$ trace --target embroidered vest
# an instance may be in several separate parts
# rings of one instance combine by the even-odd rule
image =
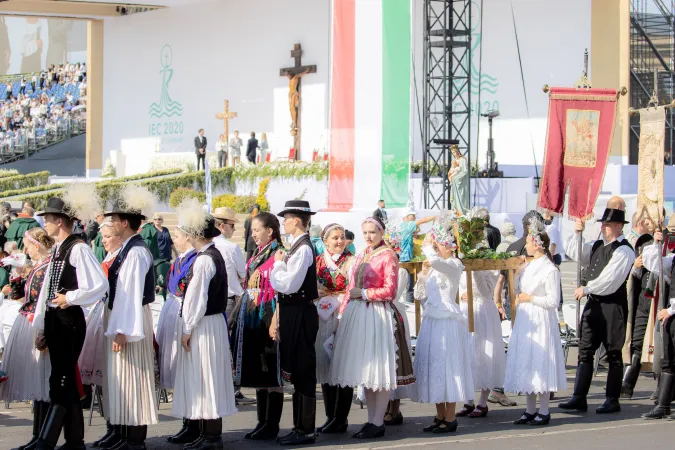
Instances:
[[[69,291],[77,290],[79,286],[77,278],[76,269],[69,261],[72,248],[76,245],[83,242],[74,235],[70,235],[57,247],[53,250],[51,268],[48,275],[49,287],[47,299],[48,303],[55,298],[56,293],[65,293]]]
[[[129,252],[132,248],[139,247],[143,248],[149,253],[150,251],[140,235],[134,235],[123,249],[119,253],[111,265],[108,271],[109,290],[108,297],[108,308],[112,311],[116,293],[117,283],[119,272]],[[154,265],[152,264],[145,276],[142,305],[146,305],[155,301],[155,278]]]

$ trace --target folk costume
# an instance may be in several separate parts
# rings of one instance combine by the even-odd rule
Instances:
[[[279,345],[268,334],[277,306],[277,295],[271,284],[271,274],[274,263],[274,255],[281,248],[281,243],[273,238],[269,243],[257,249],[247,263],[244,290],[237,305],[233,310],[231,319],[234,323],[231,338],[233,350],[235,382],[237,386],[257,388],[256,395],[256,402],[258,423],[254,429],[245,435],[245,439],[261,440],[274,439],[278,434],[283,405],[283,393],[279,365]]]
[[[622,349],[625,339],[627,311],[627,294],[626,283],[635,258],[634,250],[622,234],[613,242],[607,243],[601,240],[583,244],[582,254],[578,255],[578,242],[583,239],[580,233],[575,233],[566,244],[566,255],[576,261],[580,261],[584,269],[582,273],[582,284],[588,299],[583,311],[580,324],[579,360],[573,397],[570,401],[559,404],[560,409],[584,411],[588,410],[586,399],[594,373],[593,362],[596,351],[602,343],[607,352],[608,371],[606,390],[606,400],[602,406],[596,409],[596,413],[603,414],[620,412],[619,400],[623,376]],[[624,211],[607,208],[599,222],[626,223]]]
[[[519,273],[516,292],[532,295],[531,301],[518,303],[515,322],[510,339],[506,363],[506,373],[504,387],[505,391],[519,393],[527,396],[527,409],[515,424],[547,425],[550,421],[549,402],[551,392],[557,392],[567,388],[565,363],[560,336],[557,309],[560,299],[560,272],[547,255],[543,255],[525,265]],[[532,221],[529,228],[529,233],[541,250],[545,250],[541,237],[545,232],[544,223]],[[541,407],[537,414],[536,408],[536,395],[540,395]]]
[[[278,294],[279,308],[277,312],[278,319],[280,366],[281,376],[284,382],[293,384],[295,390],[293,401],[294,417],[298,417],[295,429],[289,434],[277,440],[281,445],[301,445],[315,442],[316,388],[316,357],[315,344],[319,326],[319,319],[314,302],[318,298],[316,258],[308,233],[293,238],[286,260],[275,262],[271,274],[271,285]],[[281,217],[288,213],[313,215],[308,202],[301,200],[286,201],[285,208],[277,215]]]
[[[85,339],[86,323],[82,307],[93,304],[105,295],[108,285],[105,275],[92,250],[87,244],[71,234],[52,249],[52,255],[38,299],[33,322],[34,329],[39,336],[44,336],[51,363],[51,373],[49,379],[51,405],[39,437],[37,448],[51,449],[56,446],[62,427],[67,444],[72,448],[77,449],[84,448],[84,421],[78,386],[77,362]],[[76,218],[79,205],[67,203],[58,198],[50,198],[41,216],[47,214],[63,216],[72,220]],[[52,302],[57,293],[65,294],[68,307],[64,308],[57,307]],[[83,186],[79,184],[78,189],[84,190]]]
[[[25,290],[25,300],[19,311],[19,315],[14,323],[3,353],[2,369],[9,379],[0,385],[0,400],[6,402],[22,402],[33,401],[33,437],[25,448],[29,450],[34,449],[49,408],[49,380],[51,369],[51,364],[48,351],[39,351],[35,346],[35,336],[32,326],[37,300],[44,281],[50,260],[49,256],[43,260],[37,262],[28,275]],[[31,239],[30,235],[26,235],[25,239]]]
[[[109,268],[108,275],[109,289],[103,321],[106,339],[105,350],[105,371],[103,387],[105,416],[113,427],[113,433],[105,443],[113,444],[116,440],[121,450],[144,450],[148,425],[157,423],[157,401],[155,393],[155,361],[153,325],[150,304],[155,301],[155,276],[152,255],[140,234],[135,234],[123,241],[121,249]],[[126,219],[145,220],[144,212],[149,206],[147,202],[152,200],[152,194],[145,189],[133,185],[123,191],[121,197],[113,206],[112,211],[105,213],[106,217],[116,215]],[[127,341],[117,353],[113,349],[113,342],[118,335],[123,335]]]
[[[220,234],[212,217],[204,212],[199,203],[193,200],[178,207],[182,222],[180,226],[190,237],[204,241],[187,276],[187,285],[180,313],[183,325],[182,336],[189,335],[189,351],[182,347],[178,351],[172,411],[172,415],[188,419],[188,435],[195,431],[197,424],[200,431],[195,441],[185,447],[196,450],[222,449],[222,418],[236,413],[228,328],[224,314],[226,305],[228,280],[224,260],[211,240]]]
[[[351,406],[354,388],[331,385],[330,380],[332,349],[331,345],[338,322],[338,310],[347,288],[350,273],[354,258],[346,249],[340,254],[333,255],[324,247],[324,252],[316,257],[317,278],[320,298],[315,301],[316,306],[319,317],[319,328],[315,345],[317,368],[317,381],[321,386],[323,396],[326,418],[326,422],[316,430],[322,433],[337,433],[346,431],[348,424],[347,419]],[[322,239],[326,239],[333,230],[345,230],[342,226],[335,224],[330,224],[322,231]]]

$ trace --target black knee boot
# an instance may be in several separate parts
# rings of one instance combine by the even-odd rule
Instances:
[[[322,384],[321,387],[323,397],[326,420],[324,424],[317,428],[316,432],[323,432],[326,427],[332,422],[335,416],[335,410],[337,398],[337,386],[332,386],[328,384]]]
[[[296,428],[288,435],[278,439],[277,442],[282,445],[296,446],[315,443],[315,426],[316,404],[316,398],[306,396],[298,393],[298,423]]]
[[[278,435],[280,429],[279,426],[283,408],[283,393],[277,392],[268,392],[266,403],[267,407],[264,425],[259,430],[252,434],[251,439],[254,440],[268,440],[275,439]]]
[[[617,413],[621,411],[619,400],[622,382],[622,367],[620,363],[609,363],[606,386],[606,400],[600,407],[596,409],[596,413],[601,414],[606,414]]]
[[[49,403],[47,402],[36,401],[33,405],[33,435],[31,440],[26,444],[19,447],[18,446],[18,450],[35,450],[40,433],[49,408]]]
[[[256,406],[257,418],[258,422],[253,430],[245,434],[245,439],[251,439],[252,435],[261,429],[265,424],[267,411],[268,391],[264,389],[256,390]]]
[[[82,406],[80,402],[69,406],[66,412],[63,429],[64,438],[66,442],[63,446],[59,447],[59,450],[86,450],[86,447],[84,443],[84,420]]]
[[[124,427],[121,425],[112,425],[113,432],[109,437],[103,440],[99,443],[99,447],[103,450],[111,450],[118,446],[122,441],[124,437]]]
[[[100,447],[101,443],[105,441],[111,437],[114,433],[114,429],[113,425],[109,422],[107,420],[106,425],[106,434],[92,444],[93,447]]]
[[[347,419],[351,408],[353,393],[353,388],[349,387],[337,387],[337,396],[335,412],[333,421],[323,429],[322,433],[342,433],[346,431],[348,426],[348,421]]]
[[[660,377],[658,402],[657,406],[647,413],[643,414],[642,418],[647,420],[656,419],[661,419],[671,414],[671,404],[673,397],[673,389],[675,385],[675,374],[663,372]]]
[[[577,371],[574,392],[572,397],[568,402],[560,403],[559,408],[566,410],[575,410],[583,412],[587,412],[587,402],[586,398],[588,394],[592,380],[594,368],[592,363],[580,362],[578,366]]]
[[[176,444],[186,444],[190,443],[194,441],[199,437],[200,433],[200,420],[194,420],[184,419],[184,424],[182,429],[175,435],[167,438],[168,442]]]
[[[56,405],[52,404],[49,409],[36,446],[36,450],[53,450],[57,443],[64,423],[64,418],[67,411],[65,407],[61,405]]]
[[[633,395],[634,389],[640,373],[641,367],[641,361],[640,363],[641,356],[635,353],[632,357],[631,364],[626,369],[624,375],[621,391],[621,398],[631,399]]]
[[[119,450],[146,450],[145,441],[147,437],[147,428],[146,424],[141,426],[125,426],[126,431],[125,436],[125,444],[119,447],[118,446]]]
[[[222,418],[209,420],[201,420],[201,433],[199,439],[192,443],[184,447],[184,450],[223,450],[222,431]]]

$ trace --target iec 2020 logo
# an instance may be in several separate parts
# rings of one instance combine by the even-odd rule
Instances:
[[[161,88],[160,97],[158,102],[154,102],[150,105],[148,115],[150,121],[149,132],[149,136],[157,136],[178,135],[183,133],[184,129],[183,122],[172,118],[180,118],[183,114],[183,106],[180,102],[172,100],[170,94],[170,83],[173,77],[174,70],[171,67],[173,56],[171,46],[165,43],[160,52],[161,78]],[[161,119],[155,122],[154,119]]]

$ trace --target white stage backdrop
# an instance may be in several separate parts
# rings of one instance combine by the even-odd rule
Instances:
[[[317,64],[317,73],[303,77],[301,107],[303,159],[311,159],[312,150],[325,148],[328,117],[330,10],[328,0],[249,0],[245,1],[217,1],[184,5],[131,16],[105,19],[104,30],[104,160],[110,150],[119,149],[121,140],[154,137],[161,138],[163,152],[194,150],[193,141],[199,128],[204,128],[211,151],[223,130],[223,123],[214,116],[223,109],[223,100],[229,100],[230,110],[238,113],[238,117],[230,121],[230,133],[239,130],[245,146],[250,132],[266,132],[274,158],[287,155],[292,142],[289,134],[288,79],[279,76],[279,68],[294,66],[290,53],[295,43],[303,44],[303,65]]]

